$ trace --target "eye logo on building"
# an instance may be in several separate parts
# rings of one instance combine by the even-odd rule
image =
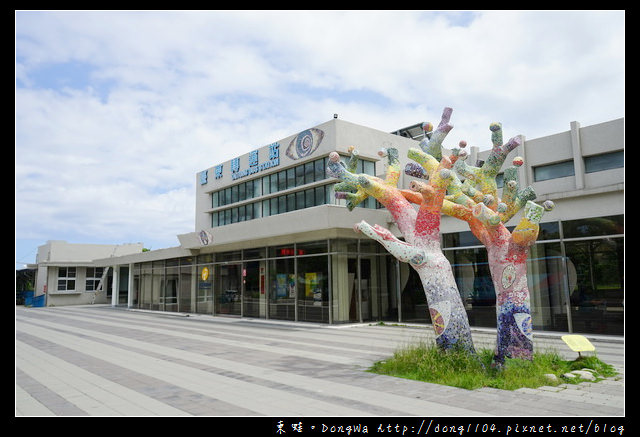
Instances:
[[[321,129],[311,128],[299,133],[290,143],[286,151],[286,155],[292,159],[297,160],[311,155],[318,147],[322,141],[324,133]]]
[[[208,232],[204,230],[201,230],[199,234],[199,238],[201,245],[207,245],[213,242],[213,236]]]

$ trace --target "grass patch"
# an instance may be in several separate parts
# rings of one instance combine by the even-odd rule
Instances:
[[[579,378],[565,379],[562,375],[573,370],[587,368],[595,371],[598,379],[614,376],[618,374],[613,367],[592,356],[583,357],[572,361],[563,359],[557,352],[535,352],[533,360],[507,359],[501,369],[491,368],[493,351],[489,349],[478,350],[476,356],[470,355],[462,351],[441,351],[434,345],[421,344],[397,351],[391,359],[377,362],[369,369],[369,372],[463,388],[471,390],[486,387],[508,390],[513,390],[524,387],[535,388],[542,386],[557,385],[561,383],[577,383],[585,381]],[[555,374],[559,381],[554,383],[544,374]]]

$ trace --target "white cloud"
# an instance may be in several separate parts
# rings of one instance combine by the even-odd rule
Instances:
[[[449,146],[462,139],[486,149],[490,144],[489,123],[501,120],[507,138],[520,134],[533,138],[569,129],[570,121],[577,120],[586,125],[624,116],[624,11],[479,11],[474,13],[409,11],[157,11],[16,12],[16,238],[83,239],[98,235],[104,242],[152,241],[155,248],[176,245],[175,235],[193,230],[195,172],[330,119],[335,112],[345,120],[388,131],[424,121],[438,122],[443,107],[454,107]]]

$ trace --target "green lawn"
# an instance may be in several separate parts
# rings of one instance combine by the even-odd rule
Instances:
[[[596,372],[598,380],[617,375],[613,367],[601,361],[595,356],[586,356],[572,361],[563,359],[557,352],[546,352],[534,353],[534,360],[508,359],[500,369],[492,368],[493,351],[488,349],[479,350],[476,356],[460,351],[443,352],[434,345],[419,344],[396,352],[392,358],[375,363],[369,371],[375,373],[463,388],[472,390],[483,387],[489,387],[507,390],[513,390],[524,387],[535,388],[542,386],[557,385],[561,383],[582,383],[583,379],[566,379],[561,376],[568,372],[585,368],[592,369]],[[552,383],[545,374],[555,374],[560,382]]]

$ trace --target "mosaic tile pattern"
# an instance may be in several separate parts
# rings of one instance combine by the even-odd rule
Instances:
[[[358,223],[354,229],[378,241],[401,261],[409,263],[418,272],[423,283],[433,325],[440,345],[445,349],[460,343],[472,350],[473,345],[468,334],[468,320],[449,264],[442,254],[439,242],[440,212],[466,221],[474,234],[487,248],[490,269],[496,293],[497,331],[494,364],[500,367],[506,358],[531,359],[533,354],[533,334],[526,266],[529,248],[538,238],[539,224],[544,211],[553,209],[553,202],[547,200],[542,206],[535,203],[536,194],[531,187],[519,188],[518,169],[524,162],[521,157],[514,158],[511,166],[504,171],[504,185],[501,198],[498,193],[496,178],[509,153],[521,144],[521,137],[515,137],[504,143],[501,123],[490,124],[492,149],[486,161],[476,166],[467,165],[466,142],[461,141],[449,157],[442,155],[442,142],[453,127],[449,124],[452,108],[444,108],[439,126],[434,129],[432,123],[424,123],[425,137],[416,148],[408,150],[408,157],[416,162],[406,164],[405,173],[413,177],[425,179],[425,182],[412,182],[410,190],[398,189],[399,169],[398,153],[396,149],[385,150],[381,154],[389,159],[388,171],[385,180],[365,175],[353,174],[358,153],[352,147],[348,165],[342,163],[337,153],[332,153],[327,173],[342,180],[335,187],[337,197],[346,199],[350,210],[369,196],[373,196],[390,211],[405,239],[401,242],[387,230],[377,225],[371,226],[365,222]],[[525,213],[512,233],[504,224],[523,208]],[[419,204],[417,210],[410,204]]]
[[[341,180],[335,185],[336,197],[346,199],[347,207],[351,210],[369,196],[374,197],[391,213],[405,240],[401,241],[387,229],[378,225],[373,226],[363,221],[355,225],[354,229],[379,242],[396,258],[411,265],[420,276],[429,308],[438,346],[443,349],[460,348],[475,353],[468,320],[449,261],[443,255],[440,245],[440,212],[449,183],[453,180],[452,163],[446,156],[439,161],[432,157],[426,164],[421,163],[425,176],[429,176],[428,182],[414,182],[409,190],[402,190],[397,187],[401,171],[397,149],[389,148],[381,151],[380,156],[388,159],[387,171],[384,180],[373,176],[354,173],[358,157],[357,149],[349,148],[351,155],[346,164],[341,161],[339,155],[334,151],[330,156],[327,173]],[[431,138],[430,148],[437,149],[451,127],[445,116]],[[413,206],[412,201],[420,205],[418,209]]]
[[[529,247],[534,244],[538,236],[540,220],[545,210],[553,209],[553,202],[547,201],[541,206],[534,203],[536,195],[531,187],[519,188],[518,169],[523,163],[522,157],[513,158],[511,166],[504,171],[504,185],[501,199],[498,195],[496,177],[509,153],[521,144],[521,139],[516,137],[503,144],[502,126],[498,123],[491,123],[490,128],[493,147],[486,161],[480,166],[471,166],[466,163],[465,143],[461,142],[458,148],[453,148],[451,159],[456,174],[449,186],[448,193],[443,203],[442,213],[467,221],[473,234],[485,245],[488,253],[488,260],[496,294],[497,336],[494,364],[500,367],[506,358],[516,358],[531,359],[533,354],[533,337],[526,264]],[[509,232],[504,224],[524,207],[524,214],[513,232]]]

